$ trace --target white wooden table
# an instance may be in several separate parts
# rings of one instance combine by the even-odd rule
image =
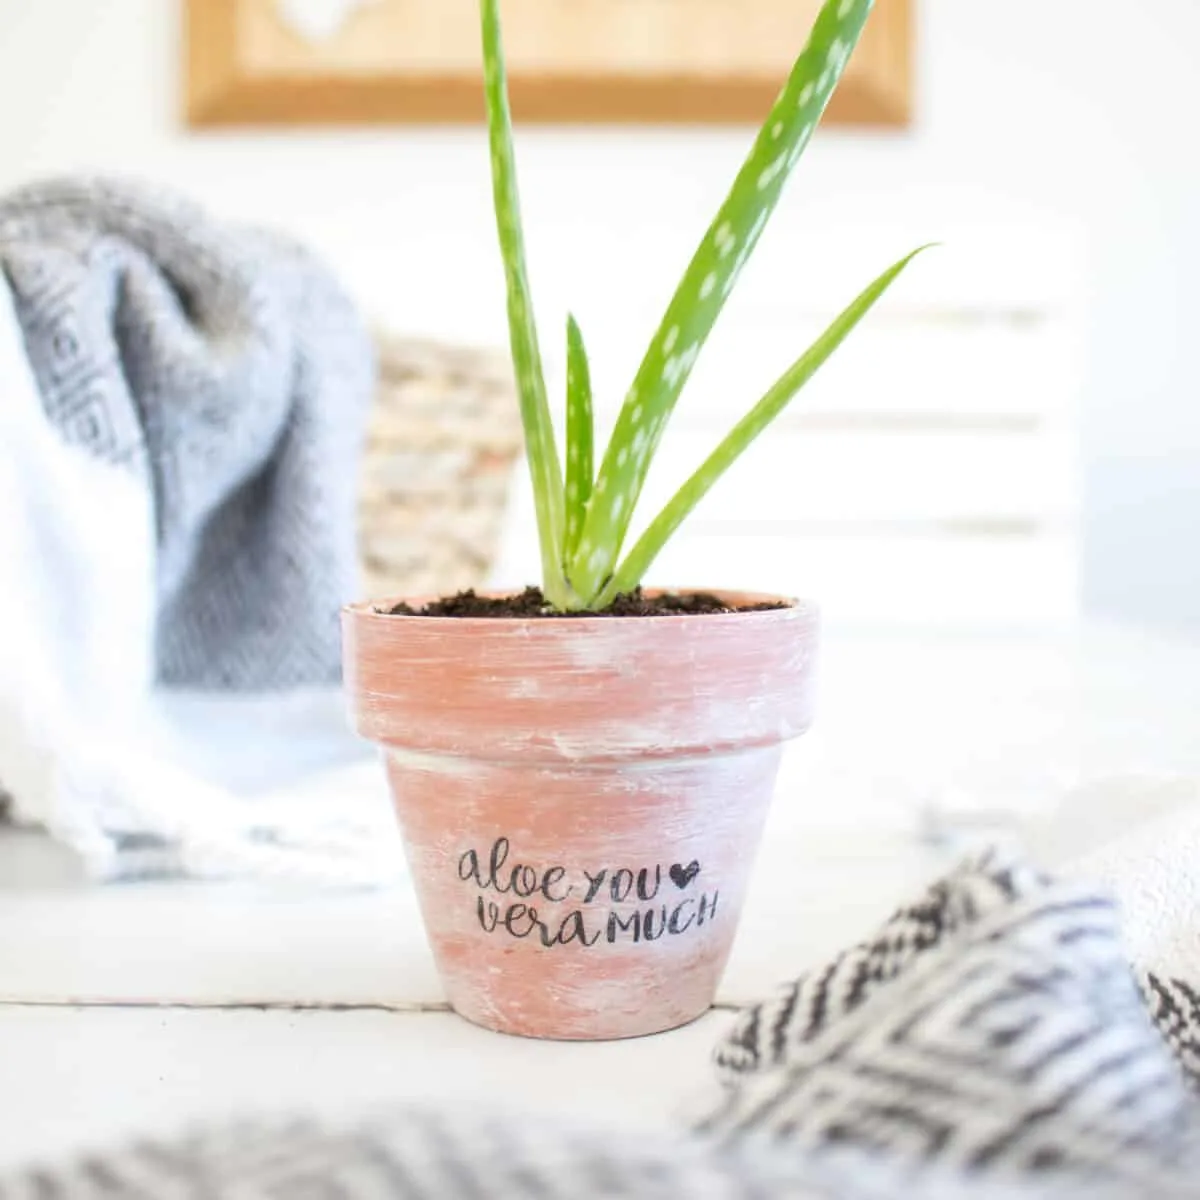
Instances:
[[[296,895],[257,888],[143,885],[98,889],[85,886],[64,854],[32,835],[0,836],[0,1167],[135,1132],[175,1130],[182,1123],[269,1107],[326,1111],[423,1096],[500,1103],[590,1117],[606,1112],[643,1126],[674,1121],[710,1088],[709,1051],[737,1007],[859,936],[945,865],[954,852],[916,837],[917,811],[928,801],[960,807],[964,817],[1003,805],[1035,829],[1065,789],[1087,779],[1133,772],[1200,776],[1200,643],[1160,639],[1108,626],[936,636],[828,633],[820,724],[787,760],[744,920],[715,1012],[689,1028],[651,1039],[603,1045],[538,1044],[485,1033],[447,1013],[408,886],[372,895]],[[381,787],[374,770],[348,777],[346,786]]]

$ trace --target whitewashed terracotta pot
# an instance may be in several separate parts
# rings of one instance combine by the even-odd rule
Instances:
[[[787,600],[786,607],[765,611],[659,617],[508,619],[399,616],[380,611],[391,604],[351,605],[343,617],[347,687],[358,730],[382,748],[422,914],[449,1001],[463,1018],[495,1030],[540,1038],[605,1039],[643,1035],[686,1024],[710,1008],[731,948],[785,742],[810,725],[818,616],[812,606]],[[746,606],[777,598],[725,593],[729,606]]]

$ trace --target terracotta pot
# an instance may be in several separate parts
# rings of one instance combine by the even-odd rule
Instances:
[[[381,746],[426,929],[450,1003],[466,1019],[494,1030],[544,1039],[612,1039],[649,1034],[688,1023],[709,1009],[731,948],[785,740],[801,734],[810,723],[817,617],[814,607],[791,601],[779,610],[647,618],[469,619],[385,615],[373,604],[352,605],[342,614],[347,686],[358,731]],[[743,605],[774,598],[726,593],[729,603]]]

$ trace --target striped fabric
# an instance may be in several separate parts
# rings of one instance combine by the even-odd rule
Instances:
[[[968,862],[900,912],[873,937],[744,1013],[715,1053],[724,1098],[690,1130],[668,1137],[569,1127],[556,1120],[416,1105],[335,1125],[285,1120],[206,1131],[170,1144],[146,1144],[0,1178],[0,1200],[131,1200],[153,1197],[165,1200],[492,1200],[603,1200],[908,1200],[913,1197],[1163,1199],[1200,1195],[1200,1101],[1196,1096],[1197,994],[1181,981],[1140,980],[1124,958],[1113,904],[1086,888],[1047,880],[1019,861],[990,854]]]

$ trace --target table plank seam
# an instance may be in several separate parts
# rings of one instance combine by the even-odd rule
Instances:
[[[88,1009],[126,1011],[167,1010],[196,1011],[324,1012],[337,1013],[372,1012],[403,1014],[450,1014],[454,1010],[446,1002],[412,1002],[389,1004],[384,1002],[220,1001],[175,1001],[99,1000],[75,998],[48,998],[44,999],[0,999],[0,1011],[63,1009]],[[739,1012],[742,1006],[725,1002],[718,1002],[711,1005],[710,1012]]]

